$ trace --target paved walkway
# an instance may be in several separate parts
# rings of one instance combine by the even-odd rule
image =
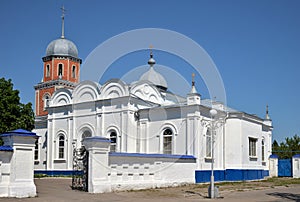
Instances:
[[[40,202],[73,201],[107,201],[138,202],[150,202],[148,201],[163,202],[180,202],[185,201],[189,202],[200,201],[216,201],[220,202],[235,201],[279,201],[300,201],[300,185],[289,185],[289,187],[283,187],[267,188],[259,190],[239,191],[231,192],[233,191],[223,191],[219,194],[223,197],[218,199],[212,200],[205,197],[206,194],[201,192],[189,191],[183,188],[167,188],[158,190],[136,191],[122,192],[99,194],[90,194],[86,192],[77,191],[70,189],[71,179],[63,178],[54,179],[52,178],[45,178],[43,179],[36,179],[35,182],[37,186],[38,197],[34,198],[19,199],[11,198],[0,198],[0,201],[11,201]]]

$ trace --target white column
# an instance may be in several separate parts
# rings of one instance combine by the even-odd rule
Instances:
[[[68,146],[67,149],[68,149],[66,157],[67,159],[67,167],[68,169],[72,169],[73,164],[73,160],[72,156],[73,152],[73,144],[72,146],[74,134],[72,133],[73,125],[72,127],[73,123],[73,118],[69,118],[68,121],[68,143],[67,141]]]
[[[103,134],[101,130],[102,130],[102,115],[101,114],[97,114],[96,117],[96,121],[97,125],[96,130],[96,134],[93,135],[95,136],[103,136]]]
[[[52,120],[48,120],[48,124],[47,141],[47,148],[46,153],[47,151],[47,170],[51,170],[53,165],[54,154],[53,151],[55,146],[54,144],[53,135],[54,137],[53,133],[54,129],[53,131],[53,120],[51,119]]]
[[[88,192],[91,193],[98,193],[111,192],[111,183],[109,182],[108,173],[110,172],[109,161],[110,140],[107,138],[102,137],[98,136],[84,138],[83,143],[89,154],[88,165]]]
[[[147,153],[148,149],[147,146],[148,137],[147,139],[148,121],[146,119],[145,120],[141,120],[140,123],[140,153]]]
[[[121,137],[121,152],[127,152],[127,148],[128,134],[128,112],[129,114],[128,110],[121,112],[121,129],[120,133]]]

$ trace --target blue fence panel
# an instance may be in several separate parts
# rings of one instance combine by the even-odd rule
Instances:
[[[229,169],[225,170],[216,170],[214,173],[215,181],[235,181],[254,180],[263,179],[264,177],[269,175],[269,171],[265,170],[244,169],[243,169]],[[196,183],[210,182],[211,171],[207,170],[196,170],[195,173]]]
[[[278,162],[278,177],[291,177],[292,175],[292,159],[279,159]]]

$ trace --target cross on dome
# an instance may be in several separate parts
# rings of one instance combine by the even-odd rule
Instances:
[[[65,11],[66,11],[64,7],[64,6],[61,7],[62,13],[62,17],[61,15],[62,21],[62,31],[61,38],[64,38],[64,21]]]
[[[149,58],[148,63],[151,67],[156,63],[154,59],[153,58],[153,52],[152,51],[153,47],[154,46],[150,45],[150,60]]]

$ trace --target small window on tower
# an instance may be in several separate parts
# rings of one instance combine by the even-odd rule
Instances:
[[[73,65],[72,68],[72,78],[76,78],[76,66]]]
[[[63,76],[63,65],[61,64],[59,64],[58,69],[58,76]]]
[[[49,103],[50,97],[48,94],[46,94],[43,96],[44,106],[44,111],[48,109],[46,108],[49,107]]]
[[[51,65],[47,64],[46,69],[46,77],[50,77],[50,66]]]

